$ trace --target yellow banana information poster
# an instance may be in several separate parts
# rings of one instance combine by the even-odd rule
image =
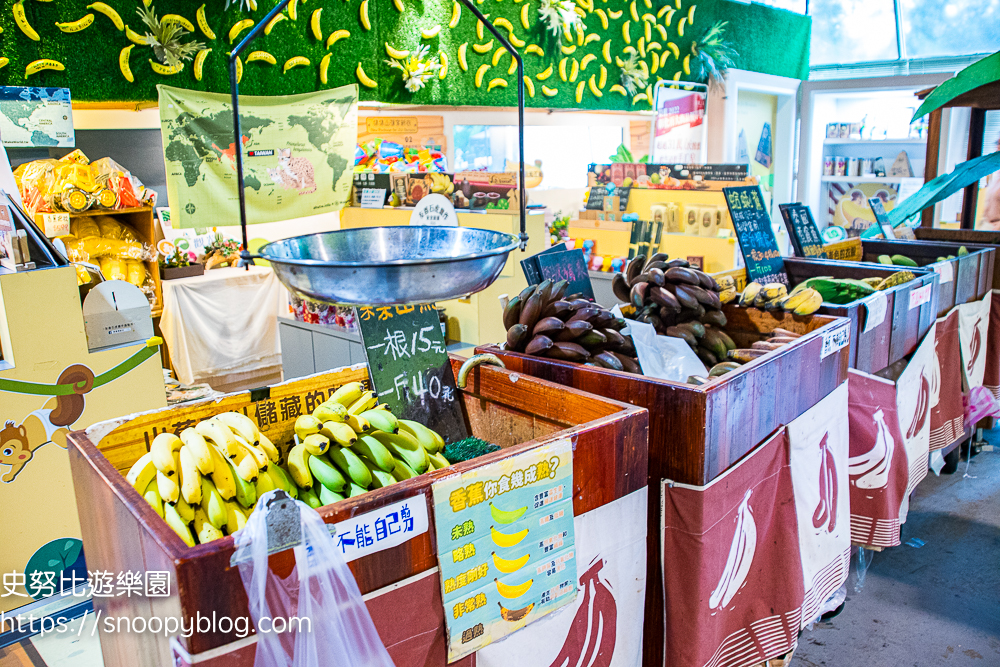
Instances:
[[[452,662],[510,634],[550,612],[576,600],[577,565],[572,497],[573,483],[572,443],[567,438],[435,483],[433,489],[439,565],[448,645],[448,662]]]
[[[358,89],[356,84],[304,94],[277,97],[241,96],[240,107],[244,180],[248,223],[275,222],[343,209],[350,197],[353,174],[353,156],[356,144]],[[175,228],[209,227],[223,220],[238,221],[238,182],[230,96],[161,86],[158,90],[168,196]]]

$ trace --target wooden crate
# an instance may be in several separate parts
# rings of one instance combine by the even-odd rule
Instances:
[[[846,326],[843,319],[823,316],[800,318],[787,313],[775,313],[725,306],[723,310],[729,322],[726,329],[737,344],[748,347],[778,327],[804,334],[799,340],[760,358],[707,385],[697,386],[505,351],[494,345],[476,349],[498,355],[511,370],[649,409],[649,495],[648,534],[660,535],[660,482],[663,478],[694,485],[705,485],[771,435],[777,428],[797,418],[844,382],[848,372],[848,346],[821,359],[824,335]],[[660,564],[660,544],[652,541],[647,556],[647,600],[643,665],[661,665],[663,661],[663,593]]]
[[[887,309],[885,320],[867,333],[863,332],[866,314],[865,301],[861,299],[844,305],[824,304],[818,313],[851,318],[850,367],[869,373],[875,373],[914,351],[937,317],[937,301],[938,287],[937,274],[930,270],[919,268],[913,270],[917,277],[910,282],[885,290]],[[848,278],[887,277],[902,268],[877,264],[816,259],[785,258],[786,271],[793,286],[809,278],[820,276],[831,276],[835,278]],[[911,309],[909,304],[911,292],[931,284],[930,301]],[[734,277],[738,289],[742,290],[746,282],[745,268],[713,275]]]
[[[94,598],[95,609],[105,616],[193,618],[197,613],[235,618],[248,616],[247,598],[237,569],[229,567],[235,544],[232,537],[188,548],[122,476],[145,451],[157,432],[186,428],[190,422],[235,409],[258,419],[291,395],[321,403],[334,389],[350,381],[368,381],[367,367],[358,365],[265,388],[106,422],[70,435],[70,457],[89,569],[116,572],[153,570],[171,573],[171,596],[167,598],[128,597]],[[432,521],[429,531],[401,545],[360,558],[349,564],[363,595],[436,567],[431,483],[456,472],[464,472],[569,436],[574,442],[574,512],[579,515],[642,488],[646,481],[648,420],[647,411],[528,377],[515,378],[505,369],[481,367],[471,372],[467,389],[459,391],[471,433],[503,447],[501,451],[333,504],[318,510],[327,523],[334,523],[409,498],[424,498]],[[171,648],[162,634],[101,634],[104,662],[108,667],[171,664]],[[197,631],[189,637],[177,637],[186,653],[196,655],[225,646],[232,651],[236,635]],[[294,419],[277,419],[262,430],[277,444],[291,438]],[[463,359],[452,357],[455,373]],[[658,532],[648,536],[655,544]]]
[[[993,246],[1000,245],[1000,232],[996,231],[952,229],[943,229],[924,227],[918,227],[913,229],[918,241],[929,241],[942,242],[954,245],[965,245],[971,252],[973,244],[979,246]],[[992,281],[991,289],[1000,289],[1000,263],[994,262]]]
[[[939,280],[937,317],[943,317],[957,305],[980,300],[992,289],[995,254],[995,248],[982,245],[967,245],[968,254],[961,257],[957,256],[961,244],[939,242],[895,240],[862,240],[863,262],[877,262],[880,255],[904,255],[914,260],[922,268],[932,270],[941,275],[943,271],[951,271],[952,279],[943,283]],[[938,257],[946,257],[954,254],[954,259],[938,261]]]

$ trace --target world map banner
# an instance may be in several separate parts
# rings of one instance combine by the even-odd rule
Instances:
[[[358,86],[352,85],[317,92],[280,97],[240,96],[240,106],[247,222],[251,224],[281,221],[342,209],[350,199],[353,157],[357,134]],[[230,96],[162,86],[158,87],[161,126],[168,195],[174,227],[199,228],[239,224],[238,187]]]

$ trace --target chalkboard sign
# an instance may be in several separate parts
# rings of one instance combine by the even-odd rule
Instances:
[[[374,390],[395,416],[419,422],[438,432],[448,442],[455,442],[469,436],[462,412],[455,381],[436,309],[429,305],[413,306],[397,306],[357,307],[357,318]]]
[[[631,190],[631,186],[627,187],[623,186],[618,188],[615,193],[620,198],[619,207],[619,212],[626,212]]]
[[[734,227],[745,259],[748,280],[764,284],[778,282],[788,285],[788,279],[783,261],[771,225],[770,217],[765,207],[759,186],[723,187],[723,191]]]
[[[557,253],[544,253],[536,256],[542,279],[550,279],[554,281],[569,280],[569,285],[564,294],[582,294],[586,298],[595,299],[592,285],[582,249],[576,249]]]
[[[589,192],[588,199],[585,206],[586,210],[603,210],[604,202],[606,191],[603,185],[598,185],[591,188]]]
[[[827,258],[826,254],[823,248],[823,241],[808,207],[800,203],[793,204],[781,204],[779,208],[797,256],[809,258]]]

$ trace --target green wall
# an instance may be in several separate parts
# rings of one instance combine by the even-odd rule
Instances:
[[[368,0],[371,30],[364,30],[360,18],[361,0],[309,0],[299,4],[297,19],[278,22],[269,36],[261,35],[248,49],[271,52],[279,64],[246,63],[240,91],[249,95],[281,95],[359,82],[354,74],[359,61],[369,76],[379,82],[378,89],[361,87],[361,99],[396,103],[495,106],[516,106],[515,75],[506,74],[512,56],[504,53],[496,67],[490,66],[480,89],[473,83],[477,68],[491,61],[498,43],[485,55],[473,51],[473,44],[488,42],[492,37],[486,30],[482,41],[476,37],[476,18],[465,8],[455,29],[448,29],[454,0],[402,0],[402,14],[391,0]],[[676,10],[666,35],[679,49],[682,60],[692,40],[718,19],[729,21],[727,35],[740,55],[740,68],[795,78],[807,77],[810,19],[790,12],[720,0],[670,0],[635,1],[639,24],[630,17],[631,2],[594,0],[594,10],[622,11],[620,19],[610,19],[607,31],[596,13],[586,14],[586,34],[600,37],[565,57],[559,50],[560,41],[545,33],[538,17],[539,0],[481,0],[477,6],[493,20],[503,17],[510,21],[518,38],[543,47],[546,56],[523,52],[527,73],[535,83],[535,97],[526,99],[529,106],[621,110],[644,108],[642,101],[633,107],[632,100],[608,90],[621,76],[614,56],[626,57],[622,26],[628,19],[633,47],[643,35],[642,14],[656,14],[665,3]],[[217,37],[210,41],[198,28],[192,37],[210,48],[201,82],[195,79],[190,61],[178,75],[155,74],[147,61],[154,56],[150,47],[135,45],[128,59],[136,81],[129,83],[119,69],[119,52],[131,43],[105,15],[87,9],[88,0],[23,0],[26,19],[41,37],[39,41],[30,40],[14,21],[13,2],[4,0],[0,20],[0,56],[10,60],[0,71],[0,85],[70,87],[74,101],[137,103],[157,100],[156,84],[228,93],[227,52],[231,47],[226,33],[241,18],[261,19],[274,4],[271,0],[259,0],[259,9],[248,14],[233,8],[224,12],[225,0],[205,0],[207,21]],[[404,89],[400,72],[386,66],[385,41],[398,49],[415,49],[421,42],[448,55],[448,74],[413,95]],[[328,49],[311,34],[310,17],[320,7],[323,39],[336,29],[349,29],[351,36],[332,45],[328,84],[319,81],[319,62]],[[186,0],[163,0],[154,3],[158,15],[180,14],[193,23],[200,3]],[[574,83],[561,81],[558,62],[567,56],[567,70],[588,53],[597,56]],[[106,0],[134,31],[145,33],[136,11],[137,2]],[[576,84],[600,73],[600,65],[607,67],[607,82],[599,99],[585,85],[581,103],[576,103]],[[42,71],[25,79],[25,66],[42,57],[63,62],[66,71]],[[95,22],[81,32],[63,33],[54,24],[76,20],[94,12]],[[670,57],[652,78],[670,79],[683,67],[680,60]],[[294,56],[307,56],[312,64],[282,73],[282,63]],[[467,42],[468,72],[460,69],[456,51]],[[694,25],[686,25],[682,38],[678,24],[694,5]],[[429,40],[421,39],[420,31],[441,24],[441,33]],[[510,85],[487,92],[488,81],[503,77]],[[523,28],[519,13],[528,4],[529,30]],[[601,48],[610,39],[611,65],[604,61]],[[535,77],[552,64],[554,74],[544,82]],[[553,98],[542,95],[542,83],[560,91]],[[657,30],[652,31],[653,40],[667,48]],[[651,65],[651,51],[644,60]],[[663,26],[667,13],[657,22]]]

